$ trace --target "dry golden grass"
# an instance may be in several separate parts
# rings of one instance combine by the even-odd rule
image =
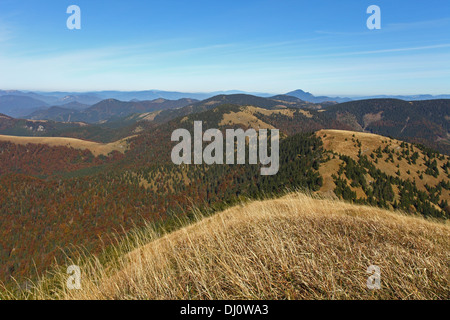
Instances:
[[[400,160],[394,155],[394,163],[389,162],[385,162],[387,155],[383,153],[383,158],[378,159],[378,164],[369,155],[380,147],[383,149],[387,146],[391,149],[401,152],[401,144],[404,142],[379,135],[369,133],[340,130],[320,130],[315,134],[321,138],[324,144],[324,149],[348,156],[358,161],[358,155],[359,147],[356,146],[356,141],[360,141],[362,154],[368,156],[368,159],[380,170],[390,176],[396,176],[396,172],[400,170],[400,178],[407,180],[415,181],[419,190],[426,191],[425,185],[436,186],[441,180],[446,179],[446,175],[441,166],[448,160],[447,156],[445,160],[437,160],[438,169],[440,173],[438,177],[434,177],[423,173],[427,167],[425,166],[424,155],[420,149],[414,147],[414,151],[418,151],[419,157],[415,164],[409,164],[405,157]],[[325,182],[320,191],[324,193],[334,190],[335,185],[330,175],[338,173],[339,165],[344,161],[337,159],[331,160],[333,161],[322,164],[319,170]],[[443,190],[441,196],[442,199],[450,201],[450,192],[447,190]],[[352,187],[352,190],[356,191],[359,198],[363,195],[362,191]],[[418,171],[422,173],[423,179],[420,179]]]
[[[130,137],[117,141],[110,143],[105,144],[89,141],[82,140],[74,138],[58,137],[26,137],[12,136],[0,135],[0,141],[6,141],[18,144],[24,145],[29,144],[44,144],[50,146],[60,146],[71,147],[75,149],[83,150],[87,149],[92,152],[93,156],[103,155],[107,155],[113,151],[125,152],[128,147],[127,141]]]
[[[221,126],[228,125],[242,125],[257,129],[273,129],[273,126],[259,119],[254,113],[260,113],[269,116],[275,114],[282,114],[293,118],[294,112],[292,109],[280,109],[270,110],[262,108],[251,106],[247,106],[245,107],[241,107],[241,111],[237,112],[232,112],[224,114],[221,122],[220,123]],[[312,116],[309,112],[305,111],[301,111],[306,117]]]
[[[322,163],[319,168],[319,172],[321,176],[323,179],[323,183],[319,191],[321,194],[328,195],[334,195],[334,194],[333,190],[336,188],[336,184],[334,182],[334,178],[333,180],[332,175],[337,173],[339,169],[340,165],[343,161],[337,158],[336,159],[332,159],[325,163]]]
[[[294,110],[292,109],[273,109],[271,110],[258,107],[250,106],[248,106],[244,109],[249,113],[260,113],[269,116],[276,114],[282,114],[292,118],[294,117]],[[305,115],[313,116],[309,113],[309,112],[305,110],[299,109],[299,111]]]
[[[357,138],[361,143],[362,153],[368,155],[374,150],[381,146],[383,148],[386,146],[383,141],[392,141],[391,149],[399,147],[402,142],[394,139],[375,134],[361,132],[342,130],[321,130],[316,133],[316,135],[323,139],[325,150],[332,150],[338,153],[345,154],[357,160],[357,157],[359,148],[355,147],[355,143],[352,139],[356,140]]]
[[[253,202],[234,207],[159,238],[149,239],[150,230],[140,232],[134,239],[138,241],[116,250],[116,254],[122,257],[115,262],[104,265],[93,259],[82,267],[82,290],[68,290],[65,285],[67,274],[59,273],[49,287],[48,282],[42,281],[33,292],[32,298],[41,299],[263,299],[449,299],[449,268],[450,226],[367,206],[358,206],[331,199],[319,199],[299,193],[294,193],[279,199]],[[365,272],[370,264],[381,267],[381,290],[369,290],[366,285],[369,275]]]
[[[157,115],[158,115],[163,111],[161,110],[157,111],[151,112],[141,114],[138,118],[142,120],[151,121],[153,121]]]
[[[250,112],[246,111],[239,112],[235,112],[224,114],[222,120],[219,125],[221,126],[230,125],[242,125],[257,129],[271,129],[275,128],[270,124],[266,123],[259,119]]]

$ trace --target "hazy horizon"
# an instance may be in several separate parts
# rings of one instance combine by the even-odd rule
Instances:
[[[312,95],[317,97],[322,96],[348,98],[353,98],[373,96],[417,96],[428,95],[433,96],[450,95],[450,91],[433,94],[424,92],[393,94],[382,93],[366,94],[356,94],[336,93],[330,94],[325,92],[321,93],[312,92],[299,88],[282,92],[265,92],[261,91],[251,92],[237,89],[206,91],[185,91],[173,89],[173,90],[148,89],[140,90],[118,90],[112,89],[90,90],[39,90],[40,89],[35,90],[11,88],[0,88],[0,91],[18,91],[26,93],[50,94],[55,93],[75,93],[82,94],[108,92],[119,92],[123,93],[142,92],[168,92],[192,94],[238,94],[263,95],[267,96],[274,95],[284,95],[292,91],[301,90]]]

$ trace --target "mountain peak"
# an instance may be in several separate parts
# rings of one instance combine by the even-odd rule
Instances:
[[[294,96],[303,100],[313,99],[316,97],[310,93],[300,89],[297,89],[297,90],[287,93],[286,95]]]
[[[314,103],[318,103],[329,102],[334,101],[339,103],[344,102],[346,102],[352,100],[349,98],[334,97],[320,96],[315,96],[309,92],[304,91],[300,89],[298,89],[290,92],[285,95],[293,96],[305,101]]]

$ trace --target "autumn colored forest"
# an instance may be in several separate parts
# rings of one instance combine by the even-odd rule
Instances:
[[[82,248],[91,253],[99,253],[114,241],[115,237],[151,221],[170,229],[171,221],[189,215],[193,207],[214,211],[221,210],[245,198],[256,199],[300,189],[319,193],[328,186],[335,196],[351,202],[376,206],[393,210],[397,209],[443,221],[448,219],[449,157],[421,146],[404,143],[401,150],[388,145],[364,155],[359,140],[349,135],[347,139],[353,139],[351,149],[356,154],[352,157],[344,152],[324,146],[325,136],[313,132],[324,128],[348,130],[351,126],[326,117],[323,113],[312,110],[306,112],[297,108],[287,112],[268,111],[264,109],[246,109],[233,105],[224,105],[198,113],[183,116],[158,124],[143,122],[134,125],[132,129],[141,128],[139,134],[130,135],[125,153],[114,151],[106,155],[94,155],[91,151],[65,146],[50,146],[43,144],[17,144],[0,141],[0,281],[12,285],[26,286],[26,278],[34,279],[49,269],[56,260],[60,265],[71,256],[72,248]],[[169,155],[174,144],[170,140],[171,133],[179,127],[192,131],[194,121],[203,121],[203,128],[249,128],[258,125],[281,128],[280,169],[276,176],[260,176],[260,165],[173,165]],[[434,176],[433,185],[418,185],[415,177],[392,174],[377,166],[376,160],[395,168],[400,165],[394,158],[423,164],[421,176]],[[225,115],[232,120],[228,124],[223,121]],[[247,122],[242,122],[241,115],[246,115]]]

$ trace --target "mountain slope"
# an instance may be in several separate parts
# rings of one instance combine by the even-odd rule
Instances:
[[[87,125],[86,124],[77,122],[66,123],[44,120],[35,120],[17,119],[4,115],[0,114],[0,134],[4,135],[25,136],[51,136],[56,134],[61,130],[77,130]]]
[[[101,101],[90,107],[83,110],[74,110],[70,108],[54,107],[45,110],[41,110],[30,115],[30,119],[43,120],[65,121],[94,123],[98,122],[111,121],[114,119],[118,119],[137,113],[144,113],[167,109],[180,108],[193,103],[197,100],[188,99],[172,100],[158,99],[150,101],[129,101],[129,102],[112,99],[107,99]]]
[[[30,114],[25,117],[26,119],[35,120],[50,120],[64,122],[70,122],[71,120],[72,115],[76,114],[78,112],[77,111],[73,109],[55,106],[47,109],[42,110],[38,110]]]
[[[272,110],[272,109],[301,108],[307,107],[312,108],[320,108],[321,106],[306,102],[294,97],[282,95],[266,98],[245,94],[233,94],[231,95],[218,95],[198,102],[176,110],[165,110],[159,114],[154,119],[154,121],[160,123],[169,121],[176,118],[199,113],[210,110],[222,105],[233,105],[245,107],[249,106]]]
[[[319,171],[323,179],[323,184],[320,189],[320,193],[332,193],[344,199],[394,209],[401,209],[407,212],[420,213],[427,216],[450,217],[450,171],[450,157],[446,156],[397,140],[373,134],[338,130],[321,130],[315,134],[323,140],[325,150]]]
[[[46,107],[48,105],[44,102],[30,97],[24,96],[9,95],[0,96],[0,113],[2,113],[12,117],[19,117],[28,114],[33,111],[37,109]]]
[[[232,94],[230,95],[218,95],[202,101],[196,103],[191,106],[195,109],[198,108],[203,111],[214,108],[214,107],[225,104],[231,104],[243,106],[253,106],[262,108],[267,109],[279,109],[288,107],[293,108],[299,108],[306,107],[314,105],[304,101],[295,97],[290,96],[286,95],[279,95],[271,97],[265,97],[267,98],[252,95],[244,94]]]
[[[288,93],[285,94],[287,95],[296,97],[302,100],[307,101],[313,103],[320,103],[332,101],[339,102],[345,102],[353,100],[349,98],[333,97],[321,96],[317,96],[317,97],[308,92],[299,89]]]
[[[67,276],[63,271],[49,282],[43,282],[32,293],[32,298],[43,299],[275,299],[447,299],[449,285],[447,252],[450,245],[450,227],[376,208],[353,205],[334,200],[319,200],[296,192],[280,199],[260,201],[239,205],[159,238],[150,227],[139,232],[106,255],[104,264],[96,262],[81,264],[83,275],[81,282],[82,290],[63,290]],[[367,289],[368,269],[373,264],[381,269],[381,290]]]
[[[231,128],[236,127],[261,129],[264,128],[279,128],[281,132],[287,135],[291,135],[303,132],[310,132],[325,128],[342,129],[347,129],[351,127],[342,124],[334,120],[323,113],[314,110],[295,108],[279,108],[269,109],[255,106],[221,105],[200,113],[193,113],[181,118],[174,119],[173,122],[179,122],[179,126],[185,126],[186,123],[193,123],[193,121],[202,121],[207,128]],[[158,116],[154,118],[157,120]]]
[[[103,155],[105,156],[114,151],[117,151],[123,153],[127,148],[125,140],[117,141],[112,143],[104,144],[99,143],[95,142],[71,138],[59,137],[24,137],[8,136],[0,135],[0,142],[8,142],[19,145],[27,145],[31,144],[40,145],[45,145],[51,147],[57,147],[62,146],[82,150],[89,150],[94,156]]]
[[[410,142],[421,143],[450,155],[450,99],[446,100],[438,100],[416,101],[409,102],[401,100],[391,99],[372,99],[366,100],[355,101],[328,106],[324,113],[337,120],[350,126],[354,131],[363,131],[375,133],[386,136],[391,136],[397,139],[405,140]]]

